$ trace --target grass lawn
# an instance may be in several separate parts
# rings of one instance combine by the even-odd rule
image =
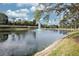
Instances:
[[[51,56],[79,56],[79,32],[75,32],[77,33],[74,33],[68,36],[61,41],[56,47],[57,48],[52,49],[52,52],[48,55]]]

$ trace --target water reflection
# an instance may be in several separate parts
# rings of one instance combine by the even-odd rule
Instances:
[[[60,34],[64,34],[63,35],[68,33],[69,32],[73,31],[71,30],[59,30]]]
[[[58,31],[61,33],[59,34],[67,34],[68,32],[69,31],[62,30]]]
[[[7,40],[8,38],[8,34],[6,34],[0,33],[0,42],[3,42]]]
[[[6,31],[3,35],[3,33],[0,33],[0,55],[11,55],[14,56],[12,55],[20,56],[24,55],[22,56],[29,55],[27,56],[32,55],[37,52],[44,49],[45,48],[52,43],[58,39],[63,37],[67,32],[67,31],[52,30],[43,30],[39,32],[35,31],[30,31],[16,32],[12,32],[8,33],[10,32],[6,33]]]

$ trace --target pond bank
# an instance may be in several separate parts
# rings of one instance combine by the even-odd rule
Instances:
[[[0,31],[26,31],[36,29],[34,28],[0,28]]]
[[[63,50],[63,47],[62,47],[63,45],[61,46],[61,43],[66,40],[65,38],[67,38],[69,36],[73,34],[78,33],[78,31],[70,32],[70,33],[69,32],[67,36],[64,37],[64,38],[58,40],[43,50],[39,52],[37,52],[34,56],[55,56],[58,55],[58,52],[60,53],[60,55],[63,55],[63,53],[60,53]],[[61,46],[61,51],[60,50],[58,51],[58,49],[60,49],[60,48],[58,48],[59,45]],[[64,44],[68,42],[64,42]],[[68,39],[69,39],[69,38]],[[64,46],[65,46],[65,45]],[[66,46],[67,47],[67,46]]]

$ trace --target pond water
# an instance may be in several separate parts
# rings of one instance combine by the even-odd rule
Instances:
[[[4,55],[2,56],[9,56],[7,55],[12,56],[29,56],[33,55],[37,52],[42,50],[47,47],[54,42],[59,39],[64,37],[68,32],[68,31],[53,30],[46,30],[38,31],[31,30],[27,31],[22,31],[18,32],[20,31],[16,32],[0,32],[0,56]]]

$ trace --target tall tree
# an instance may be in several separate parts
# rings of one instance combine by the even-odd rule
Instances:
[[[57,15],[58,16],[62,15],[60,14],[63,13],[63,19],[68,20],[70,20],[75,19],[76,21],[79,20],[79,3],[59,3],[55,4],[51,3],[40,3],[39,6],[40,8],[41,4],[44,8],[41,10],[39,10],[43,12],[41,13],[47,12],[49,15],[52,11],[52,14],[54,11]],[[75,26],[76,28],[76,23],[74,24]],[[47,18],[47,17],[46,16],[46,18]]]
[[[41,11],[40,10],[36,10],[34,14],[35,14],[34,17],[35,19],[33,20],[36,20],[36,23],[40,20],[41,16]]]

